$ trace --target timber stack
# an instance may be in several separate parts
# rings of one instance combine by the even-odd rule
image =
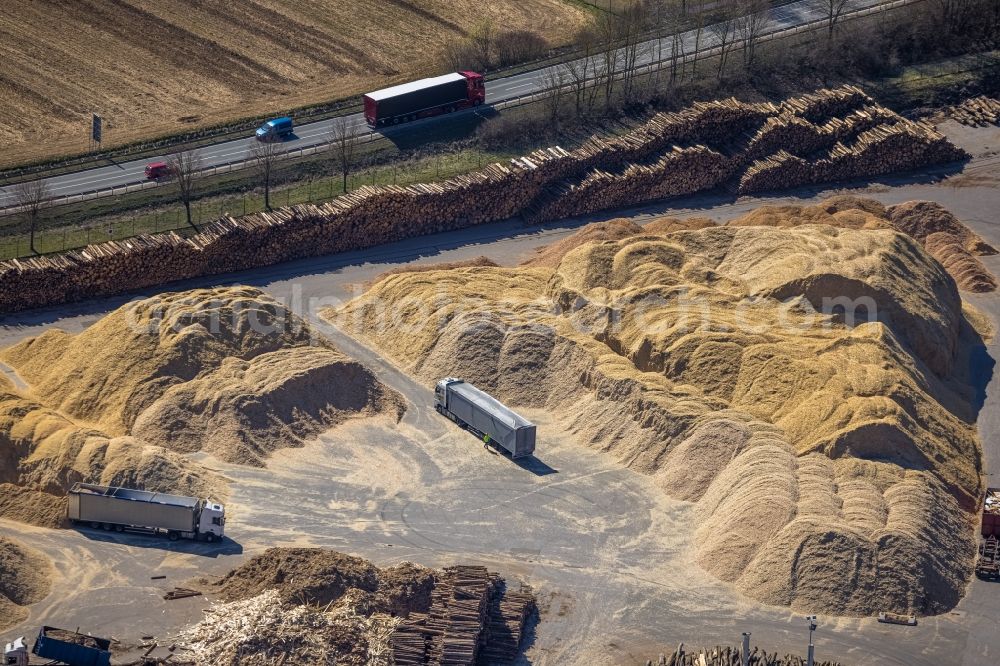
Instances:
[[[522,586],[518,592],[507,590],[502,579],[496,578],[494,584],[488,623],[484,629],[486,639],[479,656],[479,662],[485,664],[503,664],[510,663],[518,656],[525,629],[528,623],[538,613],[534,595],[530,586]]]
[[[958,105],[950,107],[945,111],[944,115],[951,118],[964,125],[975,127],[983,127],[991,125],[1000,125],[1000,101],[985,95],[969,99]]]
[[[689,650],[681,643],[672,654],[668,656],[661,653],[657,661],[649,660],[645,662],[646,666],[742,666],[742,648],[724,647],[719,646],[708,650]],[[781,656],[777,653],[768,653],[755,647],[750,651],[748,662],[751,666],[807,666],[807,659],[796,655],[788,655]],[[815,666],[840,666],[839,662],[827,661],[814,661]]]
[[[431,606],[426,614],[413,613],[396,627],[389,640],[395,666],[421,666],[427,664],[446,666],[471,666],[477,663],[506,663],[516,658],[526,622],[535,610],[535,601],[530,589],[526,587],[517,592],[506,592],[503,579],[478,566],[458,566],[445,569],[432,591]]]
[[[438,183],[362,188],[321,205],[300,205],[238,217],[224,216],[188,239],[171,232],[108,242],[51,256],[0,262],[0,313],[126,292],[185,279],[250,269],[300,258],[361,249],[425,234],[448,231],[520,216],[535,223],[722,187],[741,195],[835,180],[862,178],[962,159],[966,155],[930,126],[912,122],[880,106],[858,88],[846,85],[781,102],[747,104],[733,99],[695,104],[677,113],[659,113],[622,136],[593,136],[574,151],[555,146]]]

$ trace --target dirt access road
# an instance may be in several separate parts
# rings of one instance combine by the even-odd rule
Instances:
[[[741,631],[753,631],[753,641],[772,650],[804,652],[806,630],[801,614],[748,602],[700,571],[687,557],[691,506],[664,498],[646,478],[619,467],[607,457],[579,445],[545,413],[527,413],[541,424],[538,458],[521,467],[491,453],[432,411],[432,392],[350,338],[324,324],[317,324],[339,347],[366,364],[409,401],[409,409],[399,426],[381,421],[354,422],[331,431],[306,448],[279,452],[265,470],[212,464],[233,480],[228,533],[235,539],[214,547],[100,533],[42,530],[4,522],[3,529],[51,554],[58,572],[53,595],[35,607],[29,621],[3,635],[33,634],[42,621],[135,641],[143,635],[165,636],[200,616],[205,598],[162,602],[161,591],[203,572],[217,575],[272,544],[327,545],[386,564],[406,559],[433,566],[457,562],[481,563],[537,587],[544,615],[526,657],[534,664],[639,664],[681,641],[691,644],[737,643]],[[514,263],[541,245],[569,234],[581,220],[533,230],[509,223],[398,243],[366,253],[307,260],[224,278],[227,283],[250,283],[310,309],[345,298],[387,268],[415,261],[452,261],[484,254],[504,264]],[[869,619],[820,618],[816,654],[851,664],[981,664],[995,661],[1000,649],[994,618],[1000,617],[1000,585],[974,581],[965,599],[948,615],[922,619],[918,628],[886,626]],[[922,197],[941,201],[992,243],[1000,244],[996,212],[1000,198],[1000,131],[952,129],[958,140],[981,156],[962,173],[937,183],[929,179],[896,179],[866,188],[866,193],[889,203]],[[6,345],[53,325],[78,331],[123,301],[107,300],[16,315],[0,321],[0,344]],[[1000,469],[1000,385],[984,359],[985,402],[981,424],[988,473]],[[758,200],[723,205],[705,196],[626,212],[640,221],[663,211],[731,217],[760,204]],[[1000,323],[1000,296],[988,295],[969,299]],[[822,198],[828,192],[806,191],[773,203]],[[986,257],[987,266],[1000,275],[1000,257]],[[1000,356],[1000,342],[989,345],[990,357]]]

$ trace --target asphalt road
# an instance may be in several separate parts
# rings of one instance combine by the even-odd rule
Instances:
[[[537,459],[523,468],[493,454],[433,412],[431,390],[356,341],[312,318],[339,348],[366,365],[407,399],[408,409],[400,424],[362,419],[333,430],[308,447],[275,453],[265,470],[214,464],[232,481],[227,532],[234,540],[212,546],[90,531],[46,530],[0,520],[0,532],[37,546],[53,559],[57,575],[51,596],[32,608],[31,619],[0,634],[1,639],[34,632],[41,623],[77,627],[137,644],[146,633],[165,638],[185,624],[202,618],[203,598],[163,602],[161,592],[200,574],[220,575],[246,557],[274,544],[327,546],[366,557],[382,565],[408,560],[431,566],[460,562],[485,564],[513,580],[523,579],[537,588],[543,614],[527,656],[532,664],[642,664],[682,642],[689,645],[737,644],[741,631],[752,631],[752,642],[773,651],[805,653],[806,629],[801,613],[751,602],[705,574],[686,557],[694,518],[691,505],[668,499],[648,478],[618,466],[610,457],[581,445],[548,414],[538,411],[528,414],[542,425]],[[384,270],[412,262],[454,261],[483,255],[512,266],[540,246],[565,237],[587,220],[575,219],[538,228],[507,222],[408,240],[360,252],[314,258],[169,286],[174,289],[221,284],[253,284],[311,313],[349,297]],[[948,614],[921,619],[917,628],[880,625],[872,619],[820,617],[816,657],[856,665],[997,664],[1000,636],[995,629],[1000,612],[1000,585],[974,579],[961,603]],[[1000,130],[948,127],[949,137],[977,156],[960,174],[892,177],[856,192],[891,204],[911,199],[937,199],[994,245],[1000,246],[1000,230],[995,211],[1000,182]],[[0,317],[0,347],[55,326],[77,332],[130,297],[116,297]],[[657,214],[702,215],[726,220],[764,203],[780,204],[819,199],[839,189],[815,189],[733,203],[704,195],[605,214],[642,222]],[[978,421],[988,486],[1000,485],[1000,373],[993,372]],[[1000,323],[1000,295],[963,295],[978,308]],[[1000,255],[982,258],[990,270],[1000,275]],[[993,359],[1000,358],[1000,335],[986,349]]]
[[[167,159],[165,154],[145,159],[116,163],[109,161],[108,165],[44,179],[53,198],[77,195],[144,182],[144,168],[148,163]],[[550,85],[552,68],[546,68],[487,82],[487,104],[496,104],[544,90]],[[822,20],[826,12],[827,0],[800,0],[771,10],[771,18],[761,36]],[[219,143],[202,148],[201,153],[205,168],[220,166],[249,159],[249,147],[255,140],[251,137]],[[287,151],[294,151],[328,142],[332,121],[328,120],[297,126],[293,137],[282,143]],[[637,67],[670,56],[673,41],[672,36],[658,40],[650,40],[642,45]],[[699,52],[711,49],[719,44],[711,29],[706,27],[699,42]],[[890,3],[891,0],[851,0],[848,9],[854,11]],[[9,186],[0,188],[0,209],[14,207],[16,201]],[[369,131],[361,113],[348,117],[352,127],[359,135]],[[692,54],[695,43],[695,32],[690,31],[682,34],[684,54]],[[407,132],[406,127],[383,130],[386,136]],[[424,124],[445,121],[440,117],[418,121],[412,124]],[[459,113],[474,113],[473,109]],[[562,69],[566,65],[553,66]]]

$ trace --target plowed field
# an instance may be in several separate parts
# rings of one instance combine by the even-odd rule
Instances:
[[[242,0],[173,0],[164,3],[139,0],[25,0],[0,3],[0,141],[5,146],[0,165],[16,164],[30,159],[86,150],[91,112],[105,116],[105,146],[252,115],[277,111],[379,87],[418,76],[439,73],[439,55],[447,42],[462,38],[488,16],[501,29],[527,28],[538,32],[554,43],[564,42],[586,14],[566,0],[503,0],[486,5],[470,0]]]

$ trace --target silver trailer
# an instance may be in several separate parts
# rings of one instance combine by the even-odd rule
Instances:
[[[536,426],[488,394],[463,380],[452,378],[445,378],[437,383],[435,388],[436,410],[467,428],[482,438],[485,443],[498,445],[508,452],[512,458],[518,458],[532,454],[535,448]]]
[[[224,506],[207,500],[125,488],[76,483],[68,493],[67,516],[72,523],[118,531],[131,530],[165,534],[172,540],[182,538],[199,539],[211,542],[223,539],[225,519]]]

